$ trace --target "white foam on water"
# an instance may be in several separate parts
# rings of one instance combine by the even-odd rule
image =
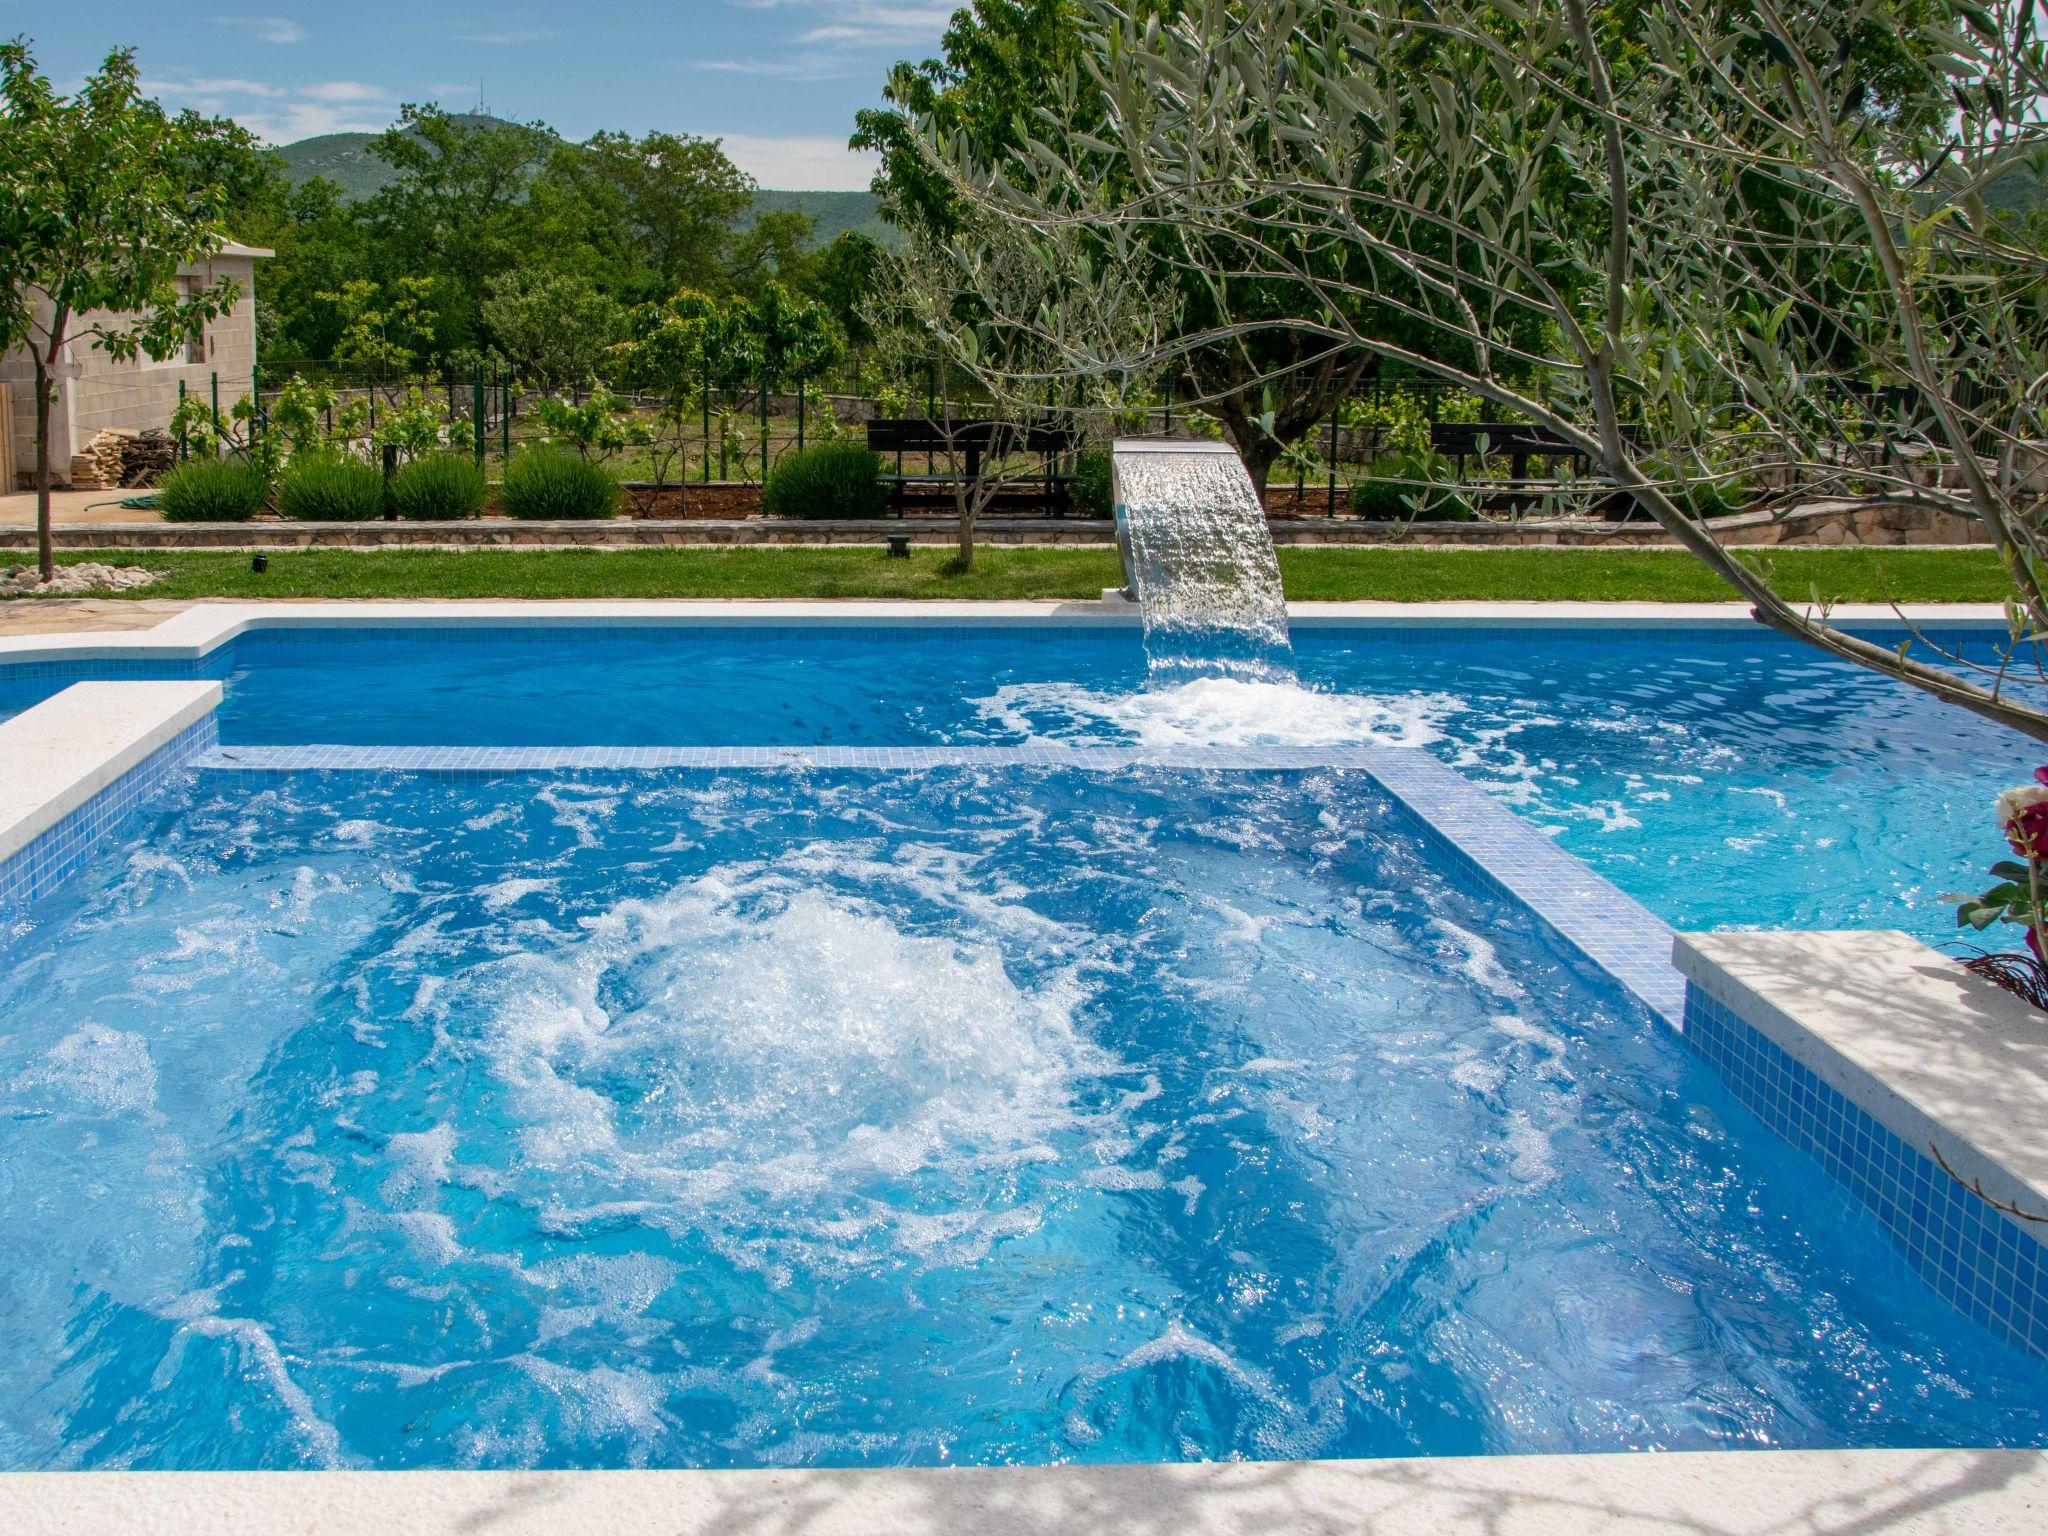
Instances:
[[[565,1426],[576,1439],[586,1441],[617,1433],[634,1441],[636,1458],[665,1432],[666,1422],[661,1406],[669,1391],[668,1380],[646,1371],[605,1366],[579,1369],[527,1354],[513,1363],[550,1396]]]
[[[552,879],[520,878],[508,878],[478,889],[475,894],[485,910],[494,914],[503,912],[531,896],[555,890],[559,882]]]
[[[1526,1184],[1546,1183],[1558,1176],[1553,1144],[1550,1136],[1523,1111],[1513,1111],[1507,1117],[1505,1142],[1509,1155],[1509,1170],[1513,1177]]]
[[[1012,683],[973,703],[980,717],[997,729],[1033,740],[1101,739],[1104,726],[1150,750],[1195,746],[1427,746],[1443,738],[1443,721],[1466,706],[1452,695],[1428,694],[1384,697],[1324,692],[1287,680],[1228,677],[1206,677],[1138,691],[1108,692],[1067,683]]]
[[[971,1262],[1000,1240],[1035,1230],[1043,1214],[1012,1180],[991,1200],[987,1171],[1054,1162],[1088,1116],[1073,1103],[1074,1085],[1119,1067],[1075,1028],[1075,1012],[1089,994],[1073,934],[966,882],[933,851],[876,867],[865,850],[805,846],[778,867],[727,865],[655,899],[619,902],[549,948],[475,966],[422,1005],[442,1022],[460,1014],[512,1100],[531,1193],[558,1224],[608,1210],[731,1245],[730,1257],[771,1277],[788,1266],[746,1246],[765,1212],[852,1260],[879,1247],[939,1262]],[[940,933],[913,931],[858,891],[890,878],[949,912]],[[863,1224],[876,1194],[912,1181],[922,1193],[914,1212]],[[1030,983],[1012,977],[1005,951],[1032,959]]]
[[[165,1315],[181,1324],[154,1376],[159,1389],[169,1385],[181,1364],[188,1339],[197,1337],[221,1340],[237,1348],[252,1369],[250,1374],[268,1387],[316,1464],[332,1470],[357,1464],[358,1459],[345,1454],[337,1427],[319,1414],[310,1395],[295,1381],[270,1329],[253,1319],[222,1316],[202,1309],[212,1306],[212,1295],[201,1292],[185,1298],[185,1305],[165,1309]]]
[[[438,1187],[448,1182],[454,1163],[455,1134],[452,1126],[442,1123],[425,1132],[394,1134],[386,1143],[386,1152],[394,1166],[381,1187],[382,1199],[395,1206],[430,1198]]]
[[[154,1110],[159,1077],[144,1037],[90,1022],[62,1038],[19,1079],[18,1087],[48,1090],[58,1097],[62,1107],[97,1114],[138,1114]]]

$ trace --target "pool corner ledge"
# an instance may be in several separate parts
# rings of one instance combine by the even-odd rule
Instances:
[[[1738,932],[1678,935],[1672,958],[1686,981],[1684,1037],[1770,1130],[1815,1160],[1873,1214],[1915,1269],[1941,1296],[1976,1321],[2038,1355],[2048,1356],[2048,1017],[1909,935],[1883,931],[1818,933]]]
[[[210,681],[80,682],[0,724],[0,921],[8,920],[71,874],[117,821],[216,739],[215,712],[224,696],[220,683]]]

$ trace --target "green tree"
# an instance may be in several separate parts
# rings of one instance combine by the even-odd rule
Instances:
[[[774,281],[796,289],[809,289],[816,258],[812,245],[814,220],[797,209],[764,212],[738,234],[732,245],[722,284],[727,290],[750,295],[759,293],[765,285]]]
[[[579,144],[557,144],[530,191],[536,243],[544,249],[546,265],[558,270],[577,270],[623,303],[644,302],[688,289],[708,290],[722,286],[735,223],[748,207],[755,184],[729,160],[717,140],[653,132],[637,139],[607,131]]]
[[[622,329],[623,313],[617,304],[580,275],[520,269],[496,280],[482,313],[498,349],[519,379],[552,390],[585,383],[593,376]]]
[[[484,351],[494,340],[482,313],[492,280],[520,264],[531,221],[525,204],[537,168],[559,141],[542,123],[518,124],[446,113],[436,106],[404,105],[399,122],[371,143],[370,151],[393,167],[395,179],[371,200],[366,217],[403,277],[441,280],[447,291],[439,306],[448,323],[438,340],[444,353]]]
[[[715,392],[742,389],[758,375],[759,353],[751,314],[743,301],[715,298],[699,292],[684,292],[663,303],[642,306],[632,315],[630,339],[613,349],[612,373],[620,385],[656,400],[656,425],[650,440],[657,488],[664,483],[671,468],[679,463],[693,417],[701,420],[708,454]]]
[[[271,249],[276,254],[264,265],[261,301],[257,309],[259,352],[268,370],[331,357],[344,323],[328,295],[340,291],[349,281],[374,279],[386,275],[364,219],[344,199],[339,185],[318,176],[295,188],[288,186],[281,161],[264,156],[265,172],[253,195],[231,211],[228,224],[235,239]]]
[[[875,240],[857,231],[842,232],[815,260],[811,287],[848,343],[857,348],[870,344],[874,338],[865,313],[881,286],[882,270],[890,256]]]
[[[340,290],[318,296],[332,306],[341,324],[333,350],[334,361],[371,370],[382,380],[408,374],[425,359],[434,342],[433,283],[424,278],[400,277],[386,289],[367,279],[346,282]]]
[[[934,145],[988,164],[1021,152],[1046,115],[1057,111],[1067,143],[1103,133],[1108,108],[1086,65],[1082,6],[1074,0],[979,0],[956,14],[942,41],[943,57],[893,69],[884,90],[887,107],[860,113],[853,144],[879,153],[883,161],[874,185],[894,223],[945,240],[956,231],[960,214],[955,190]],[[1285,319],[1290,303],[1285,287],[1234,275],[1220,254],[1184,249],[1157,268],[1183,314],[1185,331],[1209,340],[1176,349],[1158,374],[1184,398],[1198,399],[1226,425],[1256,484],[1263,490],[1273,463],[1316,429],[1373,369],[1372,360],[1312,327],[1265,326],[1224,339],[1214,335],[1218,315],[1258,312]],[[1172,20],[1183,10],[1177,0],[1141,0],[1128,9],[1138,19]],[[1112,185],[1124,177],[1123,161],[1105,141],[1095,168]],[[1146,241],[1186,247],[1189,238],[1160,225],[1144,232]],[[1378,316],[1382,328],[1402,326],[1397,311]]]
[[[1409,9],[1363,0],[1186,0],[1174,25],[1152,25],[1107,0],[1088,0],[1080,34],[1087,57],[1024,150],[987,165],[929,138],[922,152],[981,219],[1056,246],[1087,230],[1102,258],[1074,288],[1155,293],[1173,281],[1226,270],[1283,298],[1272,311],[1220,309],[1203,334],[1119,333],[1027,287],[974,282],[983,328],[1035,336],[1058,359],[1015,375],[1115,378],[1200,344],[1296,330],[1433,375],[1532,423],[1585,456],[1605,482],[1712,568],[1771,628],[2048,741],[2048,670],[2031,660],[2048,641],[2048,503],[2040,471],[2048,404],[2048,255],[1981,194],[2017,157],[2048,153],[2048,53],[2038,0],[1920,11],[1897,0],[1759,0],[1739,6],[1636,0],[1627,29],[1581,0],[1443,0]],[[2011,575],[2012,646],[1989,667],[1922,638],[1886,648],[1834,623],[1824,599],[1802,612],[1719,538],[1700,513],[1728,477],[1772,474],[1815,495],[1927,507],[1981,523]],[[1763,219],[1749,189],[1755,176],[1799,191],[1797,220]],[[1424,348],[1377,325],[1389,307],[1442,344]],[[1108,121],[1076,130],[1084,89],[1108,105]],[[1903,51],[1858,46],[1890,28],[1904,32]],[[975,249],[956,240],[945,255],[972,274]]]
[[[133,53],[117,49],[70,97],[55,92],[23,42],[0,45],[0,322],[0,347],[25,346],[33,364],[39,572],[46,581],[54,572],[50,514],[50,419],[54,381],[83,341],[118,358],[165,357],[185,344],[193,328],[231,308],[240,295],[231,280],[182,297],[175,284],[179,268],[217,250],[254,146],[250,135],[228,122],[186,114],[173,117],[141,94]]]
[[[823,305],[793,296],[782,284],[770,281],[742,312],[741,322],[753,341],[751,351],[757,365],[759,382],[766,388],[779,388],[817,377],[844,356],[844,341]]]

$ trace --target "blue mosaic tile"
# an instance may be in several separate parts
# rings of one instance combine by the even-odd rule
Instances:
[[[1557,938],[1590,961],[1672,1026],[1681,1027],[1686,983],[1670,959],[1674,934],[1670,926],[1469,780],[1422,751],[1376,747],[1361,752],[1359,763],[1394,800],[1412,828],[1463,868],[1479,888],[1522,904]]]
[[[99,842],[158,790],[174,774],[194,763],[217,744],[217,718],[210,712],[145,757],[137,765],[0,864],[0,928],[12,923],[26,908],[77,872]]]
[[[2038,1355],[2048,1356],[2048,1248],[2032,1228],[1971,1192],[1924,1151],[1910,1144],[1699,987],[1687,988],[1683,1018],[1686,1043],[1715,1069],[1735,1096],[1768,1130],[1809,1156],[1871,1212],[1919,1275],[1944,1299],[1975,1321]]]

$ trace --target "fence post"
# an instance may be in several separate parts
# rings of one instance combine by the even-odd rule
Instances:
[[[800,454],[805,449],[805,400],[806,382],[803,374],[799,372],[796,380],[797,402],[797,449]]]
[[[767,377],[765,371],[760,376],[758,386],[759,419],[761,434],[761,477],[763,485],[768,477],[769,463],[769,407]]]
[[[216,370],[210,374],[212,417],[210,425],[216,444],[216,457],[218,453],[222,425],[219,404],[219,387],[218,374]]]
[[[1165,389],[1164,421],[1163,436],[1170,438],[1173,433],[1174,377],[1169,373],[1166,380]]]
[[[1337,514],[1337,471],[1339,432],[1339,408],[1333,404],[1329,424],[1328,483],[1328,516],[1334,518]]]
[[[501,453],[504,464],[509,465],[511,454],[511,390],[509,374],[501,374],[500,385],[500,411]]]
[[[184,424],[183,408],[187,395],[187,387],[183,378],[178,379],[179,420],[180,424],[177,439],[177,457],[179,462],[183,462],[187,457],[187,439]]]
[[[704,373],[702,395],[702,482],[708,485],[711,480],[711,378],[710,363],[707,355],[703,365]]]
[[[483,371],[479,363],[475,373],[473,387],[473,423],[474,453],[477,466],[481,469],[484,461],[486,448],[485,405],[485,391]]]

